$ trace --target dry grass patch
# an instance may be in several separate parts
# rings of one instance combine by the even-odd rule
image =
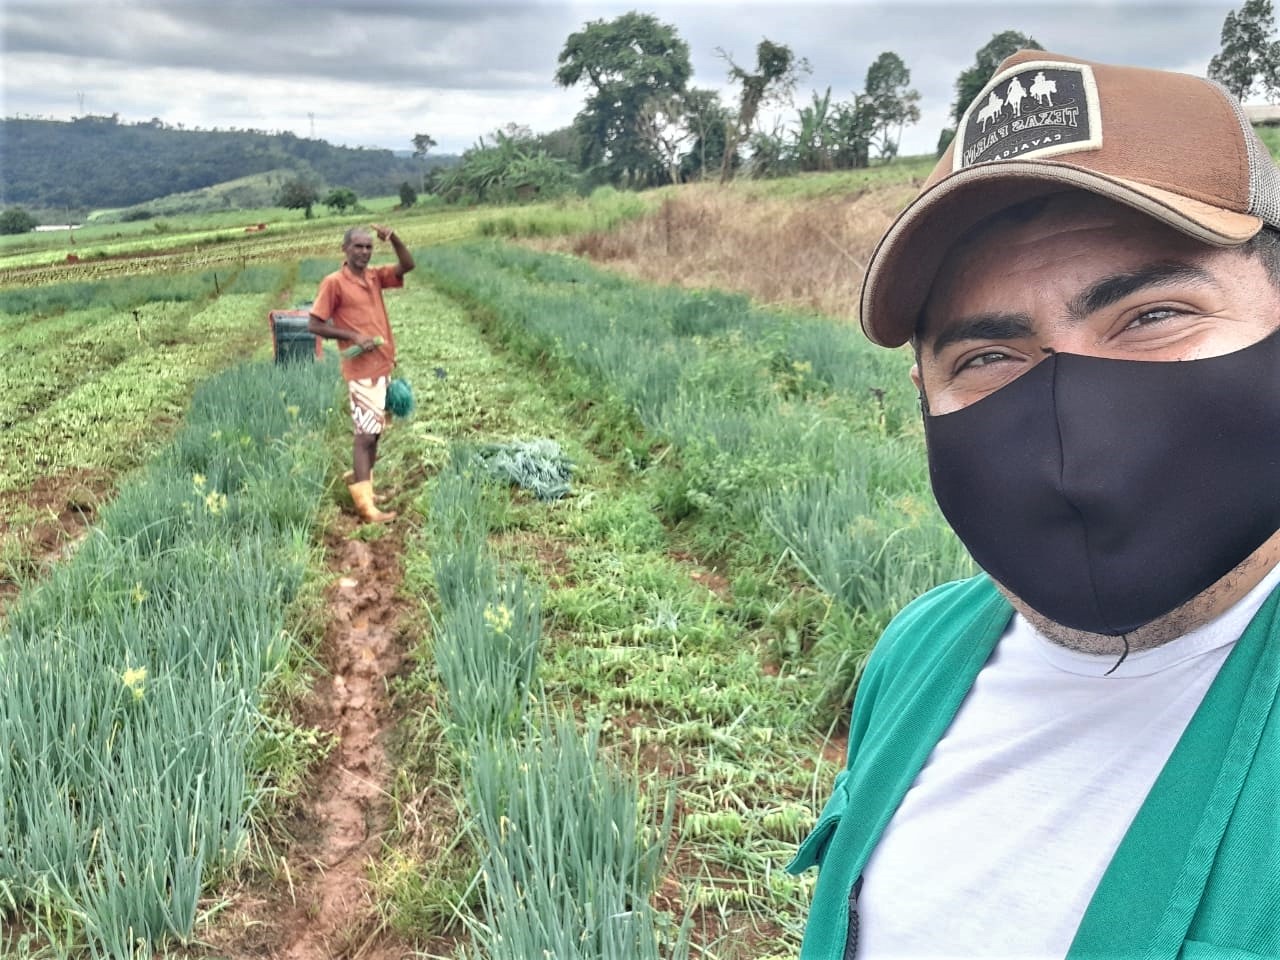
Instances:
[[[858,290],[865,264],[876,242],[919,187],[916,182],[865,188],[847,196],[784,198],[751,195],[710,184],[689,185],[672,194],[655,212],[611,230],[540,242],[538,247],[573,253],[608,265],[630,276],[650,281],[694,288],[714,288],[744,291],[759,303],[819,312],[830,316],[856,319]]]

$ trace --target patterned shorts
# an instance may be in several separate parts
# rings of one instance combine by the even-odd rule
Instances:
[[[358,435],[378,435],[382,433],[386,422],[386,395],[388,383],[388,376],[348,380],[348,386],[354,431]]]

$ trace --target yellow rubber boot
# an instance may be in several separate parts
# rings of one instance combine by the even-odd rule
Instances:
[[[355,475],[353,470],[349,470],[344,472],[343,479],[349,488],[355,481]],[[387,501],[387,495],[382,494],[375,491],[374,496],[374,502],[379,504]],[[371,471],[369,482],[372,484],[373,479]]]
[[[383,512],[374,503],[373,492],[371,480],[350,484],[348,488],[352,497],[358,515],[367,523],[383,523],[392,520],[398,515],[394,512]]]

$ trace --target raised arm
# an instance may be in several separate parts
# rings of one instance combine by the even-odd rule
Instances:
[[[415,268],[415,262],[410,252],[397,235],[394,230],[383,225],[371,224],[371,228],[376,234],[380,241],[389,241],[392,245],[398,261],[396,269],[399,276],[403,276]]]

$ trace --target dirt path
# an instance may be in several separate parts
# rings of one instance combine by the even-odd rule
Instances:
[[[404,960],[415,955],[413,948],[382,929],[368,875],[368,863],[378,856],[392,817],[387,793],[393,774],[384,745],[385,735],[395,724],[387,685],[400,668],[406,647],[400,624],[403,604],[396,596],[402,577],[400,562],[405,534],[394,525],[380,538],[369,543],[351,537],[357,526],[352,518],[343,515],[326,537],[326,564],[333,580],[326,589],[327,623],[318,658],[327,672],[317,683],[303,707],[301,720],[332,735],[335,745],[288,829],[295,840],[280,852],[281,878],[270,884],[255,883],[235,896],[236,902],[203,939],[213,955],[230,960],[267,957],[279,960]]]
[[[307,815],[315,827],[314,841],[304,840],[295,857],[307,864],[305,878],[296,894],[297,908],[284,922],[285,940],[274,955],[286,960],[328,960],[332,957],[361,957],[366,960],[397,960],[412,953],[380,936],[378,919],[367,888],[366,867],[379,854],[381,839],[389,824],[388,784],[391,775],[382,735],[392,722],[386,684],[401,666],[402,652],[396,591],[401,581],[402,536],[394,529],[371,543],[342,538],[342,530],[328,542],[328,562],[337,579],[329,589],[329,622],[320,656],[330,673],[316,686],[314,723],[337,737],[338,743],[317,782]],[[351,532],[351,522],[345,516],[339,524]]]
[[[396,960],[412,953],[381,936],[366,876],[367,863],[379,854],[381,839],[390,821],[386,790],[391,776],[382,736],[392,722],[386,684],[400,667],[402,656],[398,626],[400,613],[395,595],[400,579],[401,536],[395,531],[372,543],[336,537],[328,543],[328,564],[338,578],[329,589],[329,623],[320,656],[330,673],[315,689],[317,714],[312,721],[336,737],[337,743],[314,789],[307,816],[315,828],[314,840],[304,840],[294,856],[307,865],[296,895],[297,907],[282,925],[286,938],[274,955],[285,960],[325,960],[336,957]]]

